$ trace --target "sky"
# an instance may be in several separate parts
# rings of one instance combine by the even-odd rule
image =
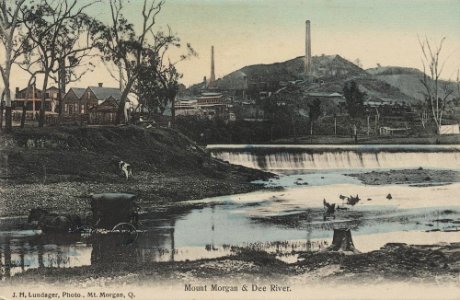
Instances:
[[[338,54],[351,61],[359,58],[364,68],[376,67],[377,63],[383,66],[400,66],[422,68],[420,47],[418,37],[428,37],[433,44],[437,44],[443,36],[446,39],[441,58],[447,61],[442,78],[455,80],[460,64],[460,0],[261,0],[166,0],[166,4],[158,17],[156,29],[165,29],[168,24],[184,43],[189,42],[198,53],[198,57],[182,62],[178,66],[179,71],[183,73],[183,83],[188,85],[202,81],[204,75],[210,77],[210,49],[214,44],[215,54],[216,77],[221,77],[244,66],[254,64],[266,64],[288,60],[305,54],[305,20],[311,19],[312,55],[327,55]],[[115,80],[110,77],[103,64],[99,64],[94,72],[88,74],[78,83],[72,85],[85,87],[102,81],[105,86],[118,86]],[[140,17],[143,0],[126,0],[125,16],[137,26],[140,26]],[[106,0],[92,7],[89,13],[108,22],[110,10]],[[24,86],[27,78],[19,72],[14,72],[16,80],[13,84]]]

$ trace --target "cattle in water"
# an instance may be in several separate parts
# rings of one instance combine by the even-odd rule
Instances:
[[[323,205],[325,209],[325,211],[323,215],[323,220],[326,221],[327,217],[333,217],[333,219],[335,219],[335,215],[336,205],[335,203],[328,203],[324,198],[323,200]]]
[[[45,209],[39,208],[35,208],[29,211],[28,222],[36,225],[38,229],[40,229],[44,232],[59,232],[63,233],[70,232],[79,232],[82,226],[82,222],[80,217],[76,215],[60,215],[55,213],[51,213]]]

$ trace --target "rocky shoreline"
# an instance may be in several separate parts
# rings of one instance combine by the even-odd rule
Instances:
[[[358,178],[363,183],[367,185],[401,184],[408,184],[416,186],[426,186],[450,184],[456,182],[460,182],[460,172],[451,170],[434,170],[420,168],[416,169],[391,170],[387,171],[376,171],[352,174],[347,174],[347,176]]]

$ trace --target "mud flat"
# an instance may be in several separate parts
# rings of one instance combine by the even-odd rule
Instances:
[[[363,173],[351,174],[347,174],[347,176],[355,177],[365,184],[370,185],[400,184],[410,184],[416,186],[423,186],[442,185],[460,181],[460,172],[452,170],[433,170],[420,168],[418,169],[390,170],[391,171],[375,171]]]

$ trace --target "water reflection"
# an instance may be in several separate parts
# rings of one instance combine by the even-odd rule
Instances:
[[[300,222],[293,225],[273,222],[262,222],[253,220],[238,212],[241,208],[240,204],[225,204],[190,210],[153,212],[141,219],[140,227],[144,230],[135,242],[129,243],[129,237],[121,233],[112,233],[84,235],[70,234],[42,234],[36,231],[8,232],[0,233],[0,254],[1,268],[0,277],[4,279],[32,268],[67,268],[90,265],[102,267],[106,269],[114,265],[138,265],[150,262],[170,262],[219,257],[235,253],[240,247],[256,250],[263,250],[277,255],[280,259],[290,262],[295,261],[295,254],[300,251],[317,251],[327,246],[332,236],[332,229],[342,224],[331,222],[322,222],[320,216],[317,221],[312,214],[301,215]],[[416,232],[425,234],[424,241],[430,242],[430,237],[439,232],[425,232],[430,230],[441,231],[458,226],[459,211],[440,209],[426,210],[414,209],[404,211],[392,212],[392,218],[379,211],[379,215],[374,215],[366,220],[352,221],[357,246],[363,245],[360,250],[372,250],[381,246],[386,242],[394,241],[394,233],[407,231]],[[393,233],[384,239],[373,239],[371,244],[366,236]],[[292,215],[288,220],[293,221]]]
[[[25,271],[31,268],[62,268],[79,266],[89,264],[89,256],[91,249],[86,246],[79,243],[80,236],[72,235],[43,235],[32,231],[27,232],[21,232],[22,234],[18,236],[13,232],[3,232],[0,236],[0,256],[1,268],[0,277],[3,279]]]
[[[320,174],[293,174],[288,178],[281,178],[278,183],[301,181],[311,184],[282,191],[253,193],[242,195],[226,196],[210,199],[199,207],[183,206],[149,211],[141,217],[139,226],[142,231],[135,242],[130,243],[128,237],[120,233],[82,235],[78,234],[43,234],[37,231],[24,230],[21,221],[13,231],[0,231],[0,279],[5,279],[30,269],[57,268],[68,268],[91,265],[100,266],[106,269],[115,264],[137,265],[152,262],[170,262],[220,257],[235,253],[240,247],[267,251],[286,261],[293,262],[298,251],[316,251],[325,247],[331,241],[333,228],[345,226],[352,228],[355,245],[362,252],[378,249],[388,242],[424,243],[449,242],[458,242],[458,232],[460,224],[460,212],[458,198],[458,184],[444,187],[418,188],[403,186],[389,186],[371,187],[353,183],[339,184],[341,174],[331,173]],[[343,206],[338,196],[342,194],[349,195],[358,193],[363,200],[372,197],[372,201],[362,201],[346,210],[336,212],[336,219],[324,221],[322,202],[323,198]],[[391,202],[385,198],[390,191],[393,196]]]

